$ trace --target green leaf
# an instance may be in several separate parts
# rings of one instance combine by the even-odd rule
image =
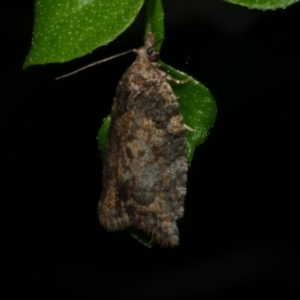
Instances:
[[[129,227],[128,230],[131,236],[137,240],[140,243],[149,248],[152,248],[154,245],[154,241],[153,243],[151,235],[148,234],[134,227]]]
[[[147,37],[148,33],[151,32],[153,33],[155,37],[157,42],[156,46],[156,50],[159,51],[163,40],[164,40],[164,14],[162,6],[161,0],[148,0],[147,3],[147,7],[146,26],[145,37]]]
[[[70,60],[87,54],[99,47],[107,44],[113,40],[129,26],[133,22],[145,0],[40,0],[36,0],[35,9],[35,20],[34,31],[31,49],[24,63],[24,67],[36,64],[41,64],[57,62],[65,62]]]
[[[105,143],[107,137],[108,131],[110,125],[111,119],[111,115],[107,115],[103,120],[102,125],[99,131],[98,132],[97,138],[98,142],[98,147],[100,151],[100,155],[102,159],[104,157]]]
[[[230,3],[236,4],[250,8],[258,9],[263,10],[274,10],[280,8],[285,8],[291,5],[300,1],[300,0],[224,0]]]

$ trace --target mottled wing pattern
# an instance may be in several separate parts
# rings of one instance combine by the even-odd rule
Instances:
[[[178,102],[168,82],[166,73],[159,69],[157,63],[148,60],[139,54],[137,59],[126,72],[118,85],[112,108],[111,123],[106,144],[103,171],[103,188],[98,207],[100,223],[109,231],[122,230],[132,225],[152,235],[153,241],[163,246],[176,246],[179,241],[179,235],[176,220],[182,217],[184,212],[184,200],[186,192],[187,170],[187,155],[185,129]],[[147,50],[143,47],[139,51]]]

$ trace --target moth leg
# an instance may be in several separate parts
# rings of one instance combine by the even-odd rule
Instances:
[[[189,76],[187,79],[183,80],[179,80],[174,78],[170,75],[167,75],[167,80],[172,81],[178,84],[184,84],[192,80],[192,77]]]
[[[184,125],[185,129],[192,132],[197,132],[197,130],[192,128],[185,124]]]

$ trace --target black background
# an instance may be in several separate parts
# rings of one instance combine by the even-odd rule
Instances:
[[[7,1],[1,4],[1,85],[0,94],[1,150],[0,154],[1,190],[1,223],[3,290],[7,299],[26,296],[35,299],[95,298],[115,299],[299,299],[299,212],[299,152],[300,4],[296,4],[284,10],[262,12],[240,7],[216,0],[200,1],[165,1],[166,40],[161,51],[162,60],[174,67],[190,74],[206,85],[214,96],[218,106],[217,120],[206,142],[197,148],[189,174],[184,218],[179,223],[181,238],[179,247],[168,249],[157,247],[149,249],[140,244],[126,232],[108,233],[97,223],[96,207],[101,190],[102,166],[95,137],[103,119],[109,112],[117,83],[134,58],[133,54],[119,58],[60,81],[53,78],[97,60],[143,44],[144,9],[139,15],[135,23],[115,41],[85,57],[68,63],[36,66],[23,71],[22,65],[30,47],[34,15],[34,1]]]

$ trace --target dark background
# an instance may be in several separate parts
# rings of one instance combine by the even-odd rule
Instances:
[[[283,10],[263,12],[235,6],[218,0],[198,1],[164,1],[167,40],[163,44],[161,54],[163,61],[190,74],[206,85],[214,96],[218,106],[217,120],[206,142],[197,148],[189,174],[184,218],[179,222],[181,241],[179,247],[168,249],[157,247],[149,249],[140,244],[126,232],[108,233],[97,223],[96,207],[101,190],[102,166],[95,137],[103,119],[109,113],[117,83],[134,58],[133,54],[106,63],[61,81],[55,81],[54,78],[91,62],[131,48],[141,46],[143,42],[144,9],[135,23],[114,42],[86,57],[64,64],[36,66],[23,71],[22,65],[30,47],[34,15],[34,1],[7,1],[1,4],[1,74],[0,105],[1,154],[0,159],[1,191],[1,260],[5,299],[19,297],[35,299],[95,298],[110,299],[299,299],[299,232],[300,228],[299,157],[300,62],[299,55],[300,3]]]

